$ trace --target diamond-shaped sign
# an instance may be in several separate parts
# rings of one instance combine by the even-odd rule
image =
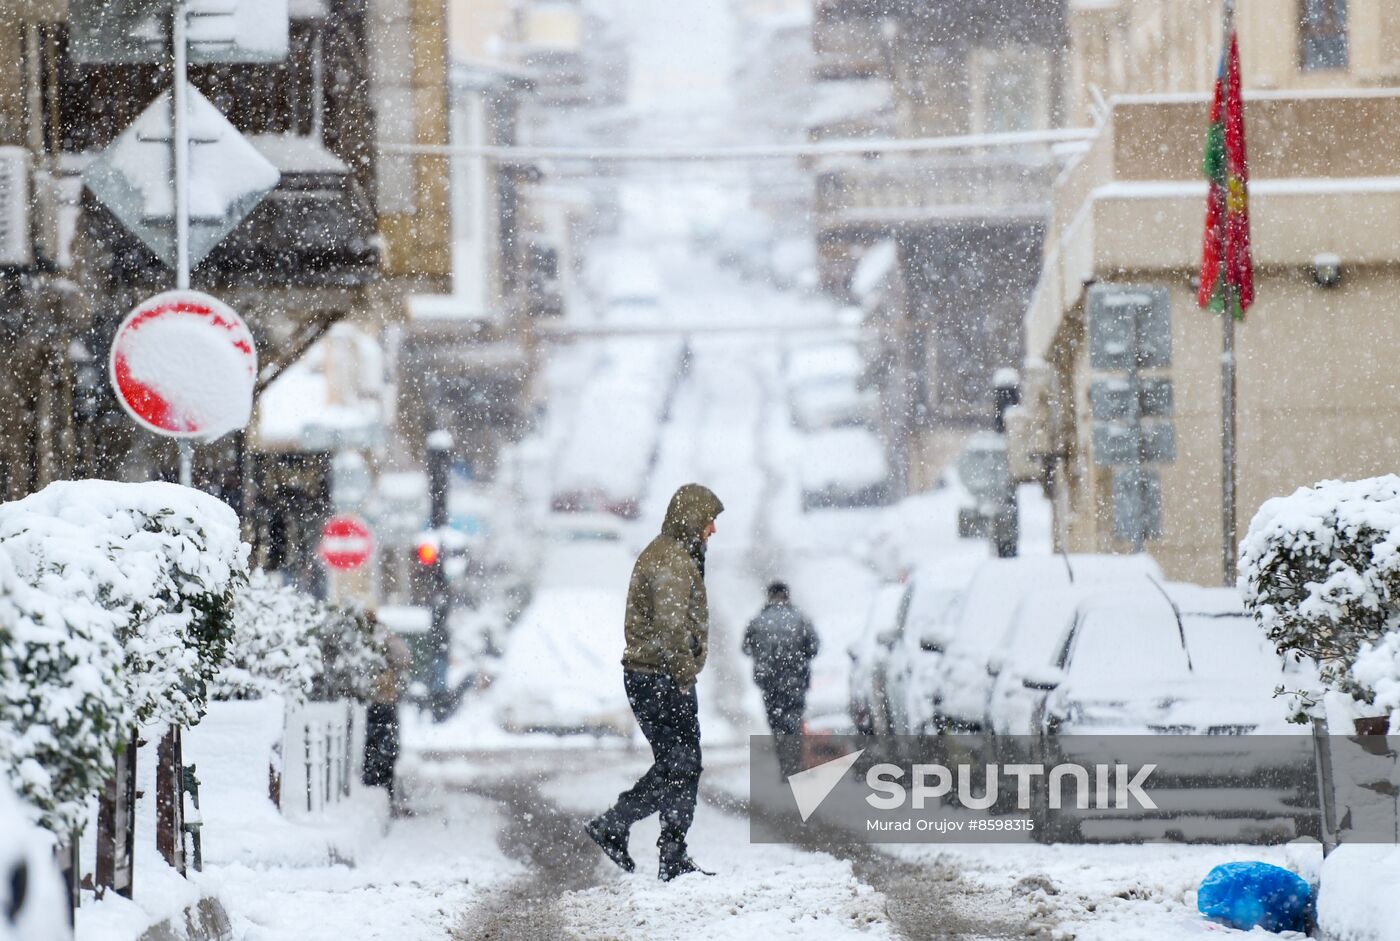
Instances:
[[[190,265],[195,266],[278,184],[280,172],[192,85],[188,93],[189,163]],[[176,258],[171,133],[172,93],[167,89],[84,171],[83,180],[92,193],[166,264],[174,268]]]
[[[215,63],[262,63],[282,61],[288,56],[288,0],[187,0],[189,61],[194,64]],[[70,50],[75,61],[82,64],[144,64],[168,59],[167,42],[173,8],[172,0],[70,0]]]

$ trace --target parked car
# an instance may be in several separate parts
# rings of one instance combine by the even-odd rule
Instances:
[[[865,363],[856,345],[850,341],[834,340],[796,346],[787,351],[784,372],[784,380],[793,423],[799,429],[810,432],[850,425],[873,425],[878,417],[878,396],[875,390],[861,387]]]
[[[501,728],[514,733],[545,732],[559,734],[631,735],[634,720],[617,676],[624,646],[619,626],[623,621],[625,602],[622,592],[583,588],[550,588],[539,591],[512,631],[496,679],[489,690]]]
[[[1161,572],[1154,560],[1145,555],[1065,554],[986,560],[971,580],[945,649],[925,673],[927,684],[914,692],[929,704],[929,731],[982,732],[994,674],[987,668],[1007,646],[1007,635],[1020,603],[1030,592],[1060,587],[1109,584],[1149,576],[1161,580]]]
[[[1272,737],[1302,730],[1287,724],[1272,691],[1286,669],[1242,611],[1183,611],[1169,592],[1155,585],[1090,592],[1078,598],[1052,664],[1024,665],[1003,672],[1020,672],[1030,709],[1016,708],[1017,698],[997,700],[995,725],[1018,736],[997,736],[998,760],[1028,760],[1049,766],[1063,762],[1103,761],[1103,736],[1127,736],[1121,760],[1132,766],[1159,756],[1140,736],[1173,735],[1170,766],[1161,772],[1156,800],[1175,817],[1150,824],[1116,814],[1109,827],[1145,827],[1148,835],[1171,828],[1186,830],[1211,816],[1229,818],[1229,835],[1250,829],[1286,838],[1316,830],[1310,767],[1287,745]],[[1077,835],[1092,821],[1105,822],[1091,811],[1052,812],[1046,805],[1033,808],[1041,834],[1061,839]],[[1260,747],[1208,745],[1196,736],[1243,736],[1270,733]],[[1197,831],[1222,837],[1220,818]]]
[[[888,717],[882,678],[883,660],[907,616],[910,602],[911,586],[906,583],[881,587],[872,599],[863,632],[848,649],[850,659],[848,709],[853,724],[859,734],[883,733],[888,727]]]
[[[885,505],[890,499],[890,469],[883,445],[874,434],[864,428],[840,428],[804,436],[799,459],[803,510]]]
[[[953,560],[945,560],[918,570],[911,576],[912,598],[908,615],[882,661],[889,719],[889,732],[894,735],[915,736],[925,734],[942,699],[936,692],[931,697],[924,693],[936,683],[939,663],[950,642],[964,595],[973,576],[985,559],[970,555]]]
[[[873,389],[861,388],[857,379],[841,376],[831,376],[807,380],[788,394],[794,426],[808,432],[853,425],[874,425],[878,412],[878,393]]]

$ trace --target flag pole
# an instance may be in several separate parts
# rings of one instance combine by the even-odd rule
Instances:
[[[1234,350],[1236,288],[1227,284],[1225,288],[1224,308],[1221,313],[1222,331],[1221,373],[1222,415],[1222,578],[1224,586],[1232,586],[1235,581],[1237,543],[1236,522],[1236,374]],[[1234,16],[1234,0],[1224,0],[1224,27],[1221,45],[1228,51]]]

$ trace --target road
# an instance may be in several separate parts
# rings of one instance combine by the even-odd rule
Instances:
[[[581,833],[582,822],[602,809],[647,766],[644,748],[582,739],[423,749],[409,761],[421,779],[408,785],[428,818],[465,799],[493,806],[494,843],[503,863],[450,921],[449,937],[473,941],[508,939],[871,939],[1111,938],[1115,941],[1195,937],[1224,930],[1204,924],[1195,913],[1192,890],[1210,866],[1245,851],[1226,847],[823,847],[796,833],[791,844],[751,843],[747,807],[749,771],[745,736],[765,731],[737,641],[769,578],[784,577],[815,619],[826,646],[817,674],[830,687],[814,692],[814,700],[838,701],[846,646],[860,627],[866,601],[879,580],[853,548],[876,522],[876,511],[840,511],[804,516],[799,509],[792,456],[795,434],[787,421],[780,386],[780,352],[774,335],[693,336],[691,365],[672,412],[639,526],[655,526],[675,485],[696,479],[712,487],[727,504],[710,550],[707,580],[712,601],[711,660],[700,686],[706,769],[691,846],[695,858],[717,876],[690,875],[666,886],[655,880],[655,820],[635,827],[631,845],[639,870],[629,876],[612,867]],[[816,301],[748,284],[702,264],[683,260],[671,266],[672,316],[683,322],[750,312],[769,321],[830,316]]]

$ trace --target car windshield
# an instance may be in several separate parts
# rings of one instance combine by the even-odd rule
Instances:
[[[1187,660],[1174,614],[1166,602],[1148,605],[1126,599],[1119,603],[1095,605],[1083,614],[1071,640],[1061,665],[1067,667],[1071,683],[1080,693],[1113,691],[1130,695],[1146,687],[1190,678]]]
[[[1004,638],[1003,651],[1007,663],[1023,667],[1047,666],[1054,663],[1072,628],[1078,604],[1083,593],[1070,589],[1030,593],[1022,600]]]
[[[1272,690],[1281,682],[1283,663],[1264,633],[1250,616],[1240,615],[1230,616],[1192,615],[1183,616],[1183,628],[1195,675],[1204,680],[1226,681],[1231,684],[1233,693],[1272,697]]]

